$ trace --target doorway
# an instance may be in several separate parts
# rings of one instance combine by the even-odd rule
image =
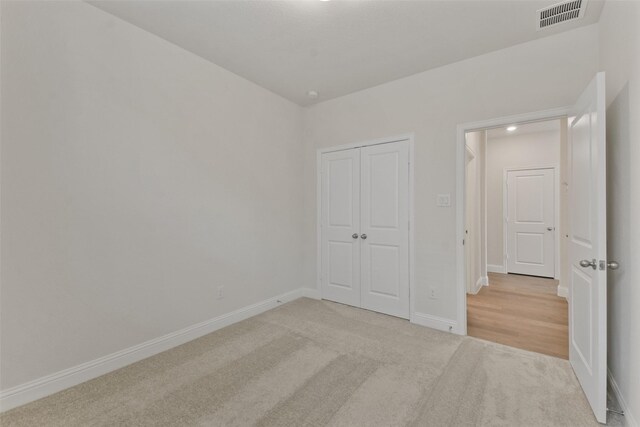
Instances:
[[[566,150],[561,150],[561,204],[565,208],[557,231],[561,237],[560,285],[557,293],[562,294],[563,285],[568,302],[568,327],[569,361],[577,377],[598,421],[606,423],[607,353],[606,303],[607,269],[618,269],[618,262],[607,259],[606,204],[606,142],[605,73],[599,72],[589,83],[573,105],[569,107],[459,125],[457,133],[457,173],[456,218],[458,243],[456,247],[457,262],[457,317],[462,322],[458,330],[467,335],[467,309],[465,239],[465,135],[470,132],[501,128],[506,132],[515,130],[517,124],[524,124],[564,118],[565,122],[561,129],[565,136]],[[495,257],[487,262],[496,261]],[[487,202],[487,207],[494,205]]]
[[[318,154],[318,183],[319,287],[321,298],[403,318],[409,319],[412,312],[411,298],[412,244],[410,229],[412,214],[412,191],[413,185],[411,163],[413,136],[408,136],[320,150]]]
[[[566,154],[566,117],[528,123],[511,123],[505,126],[476,130],[465,135],[465,232],[467,335],[516,347],[568,359],[568,305],[559,288],[560,266],[563,260],[559,238],[561,231],[561,203],[566,201],[560,194],[560,175],[566,171],[562,167]]]

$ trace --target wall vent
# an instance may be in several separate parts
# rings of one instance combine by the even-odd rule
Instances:
[[[540,30],[554,26],[561,23],[576,20],[583,17],[586,7],[587,0],[569,0],[541,9],[537,11],[538,20],[537,25],[537,29]]]

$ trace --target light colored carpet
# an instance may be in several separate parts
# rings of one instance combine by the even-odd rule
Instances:
[[[1,426],[248,426],[456,426],[489,425],[518,426],[582,426],[597,425],[568,361],[417,326],[403,320],[330,302],[300,299],[171,350],[25,406],[6,412],[0,416]]]

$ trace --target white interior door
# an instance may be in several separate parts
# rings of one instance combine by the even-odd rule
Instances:
[[[512,273],[548,277],[554,277],[555,267],[555,180],[553,167],[544,169],[512,170],[507,171],[507,272]]]
[[[604,73],[598,73],[576,103],[569,119],[569,141],[571,178],[569,183],[570,203],[570,237],[569,241],[570,261],[569,318],[570,361],[598,421],[606,423],[607,350],[606,275],[606,246],[605,95],[605,84]]]
[[[321,162],[321,260],[321,290],[322,298],[350,305],[360,306],[360,179],[360,149],[352,149],[323,154]]]
[[[361,182],[361,259],[362,307],[368,309],[398,317],[409,318],[409,166],[408,140],[361,148],[362,177]]]

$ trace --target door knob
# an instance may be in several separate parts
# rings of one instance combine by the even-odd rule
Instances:
[[[352,236],[353,239],[357,239],[358,238],[358,234],[357,233],[353,233]]]
[[[361,234],[361,236],[360,236],[363,240],[367,239],[367,234]]]
[[[553,231],[554,229],[554,227],[547,227],[548,232],[549,231]]]
[[[592,261],[586,260],[582,260],[579,262],[580,266],[584,268],[591,267],[595,270],[597,267],[597,263],[595,259],[592,259]]]
[[[619,267],[619,263],[615,261],[611,261],[607,262],[607,267],[612,270],[617,270]]]

